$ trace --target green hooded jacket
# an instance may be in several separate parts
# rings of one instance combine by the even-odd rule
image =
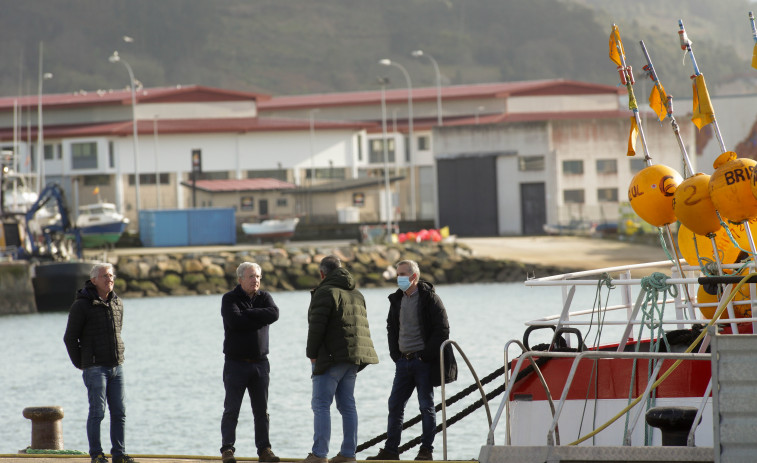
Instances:
[[[369,364],[377,364],[379,361],[372,342],[364,297],[355,287],[355,280],[345,268],[337,268],[329,273],[312,292],[311,302],[308,311],[308,334],[306,348],[307,357],[316,360],[313,371],[314,375],[324,374],[331,365],[343,362],[358,365],[360,370]]]

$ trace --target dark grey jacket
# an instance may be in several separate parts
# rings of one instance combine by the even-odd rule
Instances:
[[[439,366],[439,351],[442,343],[449,338],[449,324],[445,307],[430,282],[420,280],[418,284],[420,320],[422,335],[425,347],[421,355],[423,361],[431,363],[432,385],[441,386],[441,376]],[[389,296],[390,306],[387,322],[387,330],[390,355],[393,361],[397,362],[401,355],[399,347],[400,312],[401,302],[404,292],[399,289]],[[444,350],[445,384],[453,382],[457,379],[457,364],[453,354],[452,346],[448,343]]]
[[[123,314],[123,305],[121,300],[112,290],[107,301],[103,301],[98,297],[96,287],[88,279],[83,288],[78,291],[74,302],[70,309],[64,340],[70,358],[75,368],[84,369],[91,366],[115,366],[123,363],[124,357],[124,346],[121,337],[121,333]]]

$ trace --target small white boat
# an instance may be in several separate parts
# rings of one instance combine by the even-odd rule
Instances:
[[[38,195],[36,191],[29,187],[24,176],[11,171],[3,173],[3,213],[8,214],[25,214],[29,209],[38,199]]]
[[[85,205],[79,207],[76,225],[80,230],[83,247],[96,247],[116,243],[125,230],[130,220],[117,212],[115,204],[111,203],[98,202],[93,204]]]
[[[264,220],[259,223],[242,223],[242,231],[248,236],[259,239],[286,239],[291,238],[294,234],[295,230],[300,218],[288,218],[286,219],[270,219]]]

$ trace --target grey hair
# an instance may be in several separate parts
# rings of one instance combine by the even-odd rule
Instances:
[[[255,269],[262,277],[262,270],[259,264],[251,262],[243,262],[238,266],[236,272],[238,280],[239,279],[243,278],[244,274],[247,269],[251,267]]]
[[[397,263],[395,268],[398,269],[399,266],[404,264],[408,265],[411,269],[411,273],[416,275],[419,280],[420,276],[420,273],[419,266],[417,262],[413,260],[403,260]]]
[[[325,257],[320,261],[319,270],[325,275],[329,274],[332,271],[342,266],[341,262],[339,258],[333,255],[330,255]]]
[[[112,272],[115,274],[114,268],[112,264],[104,262],[94,264],[90,271],[90,278],[93,279],[99,276],[100,270],[100,269],[104,268],[108,268]]]

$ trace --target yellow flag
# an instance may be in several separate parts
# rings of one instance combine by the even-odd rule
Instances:
[[[99,194],[99,186],[96,186],[93,191],[94,196]]]
[[[757,69],[757,43],[756,43],[754,48],[753,48],[752,67]]]
[[[659,121],[663,121],[667,115],[667,96],[664,88],[660,83],[659,88],[656,84],[652,90],[649,97],[649,104],[652,110],[657,114]]]
[[[631,116],[631,128],[629,134],[628,145],[627,156],[635,156],[636,152],[636,145],[638,134],[638,128],[635,117]]]
[[[702,74],[696,76],[693,85],[693,111],[692,122],[700,129],[714,121],[714,112],[712,105],[706,86],[704,75]]]
[[[609,40],[609,56],[612,61],[618,66],[622,66],[621,55],[625,55],[622,43],[617,25],[613,24],[612,29]]]

